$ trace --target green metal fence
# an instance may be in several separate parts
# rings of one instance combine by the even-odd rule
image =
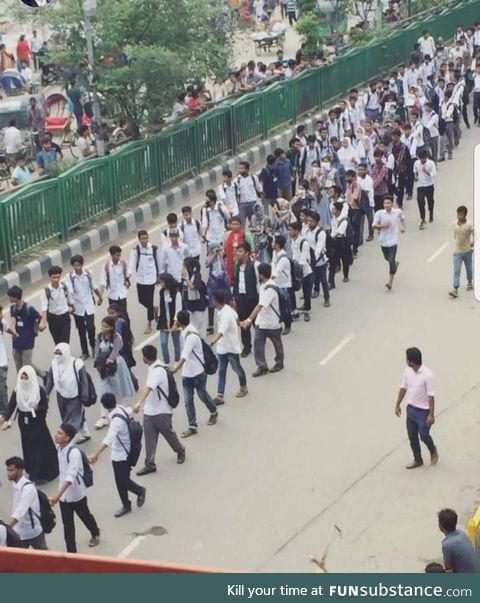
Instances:
[[[175,125],[150,138],[130,143],[113,155],[81,162],[57,178],[36,182],[2,198],[0,202],[0,271],[8,271],[21,255],[52,239],[67,240],[72,230],[99,216],[116,213],[122,205],[186,176],[196,173],[209,164],[235,154],[239,148],[267,136],[275,129],[294,122],[303,114],[325,106],[351,88],[382,74],[406,60],[422,31],[426,28],[436,37],[450,38],[457,23],[472,25],[480,13],[480,0],[466,0],[422,20],[418,20],[362,47],[351,50],[326,67],[310,69],[298,77],[249,94],[211,110],[196,119]]]

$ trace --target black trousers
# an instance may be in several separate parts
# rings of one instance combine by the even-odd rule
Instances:
[[[113,468],[116,486],[122,503],[122,506],[131,509],[131,504],[128,495],[128,491],[138,496],[143,492],[143,488],[137,484],[130,478],[131,468],[127,461],[112,461]]]
[[[79,336],[82,353],[86,355],[88,354],[87,334],[88,336],[88,342],[92,350],[95,348],[95,331],[94,314],[90,315],[86,314],[82,316],[74,314],[74,319],[77,331]]]
[[[137,282],[137,291],[139,303],[147,309],[147,321],[153,321],[154,317],[154,300],[155,284],[150,285],[138,284]]]
[[[115,299],[108,298],[108,302],[109,306],[113,304],[118,304],[122,306],[124,309],[126,314],[127,312],[127,298],[115,300]]]
[[[422,221],[425,221],[425,201],[427,201],[429,213],[433,218],[434,200],[434,187],[432,184],[431,186],[421,187],[417,187],[417,200],[420,216]]]
[[[90,533],[92,537],[100,535],[100,532],[98,526],[94,517],[89,510],[87,496],[77,502],[64,502],[60,501],[60,507],[64,531],[64,535],[67,551],[70,553],[76,553],[77,551],[75,536],[75,532],[74,515],[77,514],[80,519]]]
[[[403,201],[406,190],[408,193],[407,183],[409,182],[407,172],[403,172],[398,174],[398,179],[394,187],[394,191],[396,196],[396,201],[399,208],[403,208]],[[413,173],[411,183],[412,189],[413,191]]]
[[[388,247],[383,246],[381,247],[383,255],[385,259],[389,264],[389,274],[394,276],[397,270],[396,257],[397,249],[397,245],[393,245]]]
[[[240,321],[244,320],[249,317],[251,313],[258,303],[258,298],[249,298],[244,294],[240,294],[236,299],[236,310]],[[248,351],[250,351],[252,347],[252,342],[251,327],[245,329],[241,328],[241,338],[243,347]]]
[[[334,239],[334,258],[330,261],[329,270],[329,281],[330,285],[335,285],[335,277],[336,267],[340,265],[341,262],[344,277],[348,279],[350,266],[352,261],[352,253],[351,248],[344,237]]]
[[[414,180],[414,176],[413,165],[417,158],[411,158],[408,167],[407,171],[405,173],[405,184],[406,192],[407,196],[411,196],[413,194]]]
[[[70,343],[70,334],[71,326],[70,313],[66,313],[61,315],[55,315],[47,312],[47,321],[49,329],[55,344],[64,343]]]

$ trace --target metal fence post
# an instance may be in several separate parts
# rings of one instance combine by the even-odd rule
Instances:
[[[10,223],[7,219],[6,202],[0,200],[0,259],[5,268],[5,272],[9,272],[12,268],[11,243]]]

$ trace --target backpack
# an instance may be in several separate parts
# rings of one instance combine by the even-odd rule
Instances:
[[[56,526],[56,516],[54,511],[50,504],[47,496],[44,492],[37,489],[32,482],[28,481],[23,485],[31,484],[35,489],[38,495],[40,511],[40,515],[35,514],[32,509],[28,509],[31,523],[33,529],[34,525],[33,514],[39,519],[42,529],[45,534],[50,534]]]
[[[349,247],[352,243],[354,239],[354,235],[353,228],[349,219],[345,217],[341,219],[340,219],[338,223],[339,227],[342,222],[347,221],[347,227],[344,239]]]
[[[158,267],[157,252],[158,248],[156,245],[152,245],[152,253],[155,265],[157,276],[159,273]],[[140,246],[136,244],[135,248],[137,256],[136,265],[136,272],[138,272],[139,265],[141,256],[140,251]]]
[[[163,366],[159,366],[156,368],[162,368],[166,371],[167,375],[168,383],[168,397],[165,393],[163,389],[159,386],[157,386],[157,393],[165,399],[172,408],[176,408],[178,406],[180,398],[176,382],[174,378],[172,373]]]
[[[92,274],[90,270],[86,270],[85,273],[87,277],[91,294],[93,299],[93,294],[94,290],[93,287]],[[75,292],[75,281],[74,277],[75,273],[70,271],[69,276],[73,292],[74,290]]]
[[[70,454],[72,449],[76,448],[80,452],[82,460],[83,468],[83,475],[80,477],[82,478],[86,488],[93,486],[93,471],[90,464],[84,451],[79,448],[74,446],[75,447],[70,448],[67,454],[67,462],[69,462]],[[77,480],[79,480],[79,476],[77,474]]]
[[[10,548],[22,548],[21,539],[17,532],[10,526],[5,523],[0,519],[0,526],[4,526],[6,530],[6,546]]]
[[[47,304],[48,306],[52,298],[51,293],[50,287],[45,287],[44,291],[45,291],[46,296],[47,300]],[[67,287],[65,283],[60,283],[60,287],[63,289],[66,300],[67,298],[67,304],[68,302],[68,292]]]
[[[198,235],[201,235],[201,224],[199,220],[195,219],[195,223]],[[184,235],[185,232],[185,222],[182,222],[181,226],[180,224],[180,228],[182,231]]]
[[[122,408],[118,408],[125,414],[115,414],[113,418],[120,418],[127,423],[130,441],[130,451],[128,452],[118,436],[117,439],[127,454],[127,461],[130,467],[134,467],[137,463],[142,449],[143,426],[132,417],[130,419]]]
[[[423,127],[423,131],[422,132],[423,136],[424,144],[429,144],[431,140],[431,135],[430,131],[427,127]]]
[[[82,402],[84,407],[89,407],[95,404],[97,400],[97,395],[95,387],[93,380],[91,376],[85,368],[88,385],[88,396],[86,400]],[[80,383],[79,376],[75,367],[75,360],[72,365],[74,370],[80,397]]]
[[[274,289],[277,293],[279,304],[279,313],[271,304],[271,308],[278,317],[280,322],[287,325],[290,321],[290,312],[288,302],[282,294],[280,290],[277,286],[273,285],[268,285],[265,289]]]
[[[25,303],[22,310],[18,311],[16,305],[12,304],[10,307],[10,313],[11,317],[16,319],[20,316],[21,319],[21,313],[24,307],[26,314],[27,319],[32,313],[35,309],[31,306]],[[34,335],[36,338],[39,334],[39,324],[37,319],[34,320],[33,329]]]
[[[207,375],[212,375],[216,373],[218,368],[218,360],[215,354],[212,349],[201,337],[198,333],[192,332],[187,333],[187,337],[192,334],[196,335],[200,338],[202,345],[202,349],[204,357],[203,363],[195,352],[192,352],[203,367]]]
[[[303,278],[303,268],[301,264],[296,260],[290,260],[291,268],[292,287],[294,291],[298,291],[302,288]]]

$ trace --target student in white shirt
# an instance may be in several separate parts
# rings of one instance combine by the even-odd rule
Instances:
[[[226,207],[221,200],[218,200],[215,191],[210,189],[206,191],[205,195],[206,199],[205,204],[201,211],[201,220],[203,231],[203,237],[207,244],[207,251],[223,244],[223,241],[225,236],[228,217],[228,212]]]
[[[474,123],[480,127],[480,64],[475,66],[474,78],[473,93],[473,101]]]
[[[43,530],[40,521],[40,506],[38,493],[34,484],[25,477],[24,472],[25,465],[23,460],[19,457],[11,457],[5,461],[7,477],[9,481],[13,481],[13,488],[14,492],[11,519],[6,523],[15,529],[22,542],[22,548],[32,548],[40,550],[48,550]]]
[[[302,270],[303,279],[302,280],[302,289],[304,301],[303,308],[299,310],[304,312],[304,322],[310,321],[311,301],[312,291],[314,284],[314,275],[311,264],[311,250],[310,243],[304,237],[300,236],[301,224],[296,222],[289,225],[289,235],[291,242],[292,257],[293,261],[298,263]],[[292,288],[293,296],[292,301],[295,301],[294,309],[296,309],[296,304],[295,293]],[[310,212],[313,214],[317,212]]]
[[[439,119],[438,115],[433,109],[432,102],[425,102],[424,111],[422,117],[422,126],[428,129],[430,135],[430,139],[429,143],[431,151],[431,157],[436,164],[438,158],[439,144],[439,132],[438,127]]]
[[[100,277],[100,286],[99,291],[102,297],[105,290],[108,297],[108,304],[111,305],[114,303],[121,304],[127,313],[127,297],[130,286],[130,280],[127,262],[121,257],[122,251],[120,247],[116,245],[112,245],[109,249],[110,259],[105,262]]]
[[[349,283],[349,271],[352,260],[352,254],[351,241],[347,240],[348,216],[347,212],[348,204],[338,201],[334,201],[331,205],[332,216],[331,227],[331,235],[334,245],[334,260],[330,261],[329,272],[329,289],[335,288],[335,276],[336,268],[341,262],[343,273],[343,283]]]
[[[146,385],[133,409],[137,414],[144,403],[143,422],[146,454],[144,466],[135,473],[140,476],[156,472],[155,457],[159,434],[163,436],[171,448],[177,455],[177,464],[183,464],[185,460],[185,449],[181,444],[172,426],[173,407],[169,404],[170,386],[166,366],[157,361],[157,348],[152,345],[147,345],[142,348],[143,363],[148,366],[148,371]]]
[[[88,459],[91,464],[95,464],[102,452],[109,447],[111,451],[111,456],[116,486],[123,506],[113,515],[117,518],[121,517],[131,512],[131,504],[128,493],[132,492],[137,498],[137,505],[140,509],[144,504],[146,496],[146,488],[140,486],[131,479],[131,467],[128,461],[131,445],[128,423],[133,414],[131,408],[122,405],[118,405],[115,396],[110,393],[104,393],[100,401],[103,408],[107,412],[110,423],[108,432],[101,445]]]
[[[180,361],[175,364],[172,370],[173,375],[182,368],[182,382],[184,393],[184,399],[189,427],[182,434],[183,439],[198,433],[198,426],[194,402],[194,395],[195,391],[210,413],[207,425],[211,426],[217,424],[218,414],[215,402],[206,389],[207,375],[205,370],[202,340],[197,330],[190,323],[190,314],[186,311],[177,312],[176,325],[182,332],[182,338],[183,348]]]
[[[224,404],[225,400],[224,397],[228,364],[230,364],[233,370],[238,376],[240,388],[236,395],[237,398],[242,398],[248,394],[246,375],[240,360],[240,354],[242,350],[242,346],[239,331],[238,315],[230,306],[225,304],[225,296],[223,291],[216,291],[212,294],[215,309],[217,310],[217,332],[214,336],[211,342],[212,348],[216,343],[216,347],[219,363],[217,395],[215,399],[216,405]]]
[[[75,310],[71,294],[66,284],[61,279],[62,269],[58,266],[52,266],[48,272],[50,284],[40,292],[41,310],[41,320],[39,327],[45,328],[47,323],[53,340],[55,344],[62,343],[70,343],[71,320],[70,316]]]
[[[375,212],[373,228],[379,232],[379,240],[383,255],[385,259],[389,264],[389,279],[386,285],[387,289],[391,290],[393,282],[398,266],[396,259],[396,255],[398,246],[398,234],[399,226],[401,233],[405,232],[405,217],[401,208],[393,208],[393,197],[385,194],[383,203],[385,209]]]
[[[87,336],[93,356],[95,345],[95,294],[98,298],[97,304],[101,306],[103,299],[90,270],[84,268],[84,258],[80,255],[76,255],[72,257],[70,262],[73,269],[69,274],[66,280],[67,287],[72,298],[75,309],[73,316],[78,333],[82,352],[81,359],[85,360],[89,358],[89,353],[87,341]]]
[[[223,182],[218,187],[218,196],[227,209],[230,217],[237,216],[239,213],[238,198],[238,187],[237,183],[233,181],[233,173],[227,169],[222,172]]]
[[[272,244],[273,253],[271,267],[272,265],[272,273],[271,277],[280,293],[284,298],[289,307],[291,313],[284,324],[283,336],[289,334],[291,328],[292,318],[298,318],[298,312],[293,313],[291,307],[290,292],[292,285],[291,265],[290,260],[285,250],[287,239],[282,235],[275,235]]]
[[[168,234],[172,245],[163,248],[160,256],[159,267],[159,273],[168,273],[172,275],[179,284],[182,280],[183,261],[190,255],[190,251],[187,245],[179,240],[180,234],[179,229],[170,229]]]
[[[54,495],[49,497],[50,504],[53,506],[60,502],[61,513],[67,552],[76,554],[77,550],[75,538],[75,531],[74,516],[76,513],[91,535],[88,546],[93,547],[98,546],[100,539],[100,532],[97,523],[88,506],[87,489],[84,478],[84,471],[83,456],[79,448],[72,445],[76,434],[75,428],[67,423],[61,425],[56,432],[55,441],[58,447],[59,473],[59,491]]]
[[[418,154],[419,158],[414,162],[414,172],[417,183],[417,201],[421,218],[420,229],[422,230],[426,227],[425,216],[425,200],[427,201],[429,213],[429,222],[432,223],[434,214],[434,179],[436,175],[436,169],[435,164],[432,160],[428,159],[428,151],[423,151]]]
[[[284,350],[282,340],[282,333],[279,294],[272,279],[272,267],[268,264],[259,264],[258,269],[258,277],[261,284],[258,304],[253,310],[248,318],[240,323],[241,328],[249,328],[255,320],[254,356],[257,367],[256,371],[251,376],[258,377],[283,370],[284,366]],[[275,350],[275,364],[270,370],[268,367],[265,354],[265,346],[267,339],[271,341]]]
[[[160,272],[159,265],[160,263],[158,250],[157,246],[149,244],[149,236],[147,230],[138,230],[138,244],[131,250],[128,277],[135,273],[137,284],[138,303],[147,309],[147,324],[143,334],[151,334],[152,330],[152,322],[154,318],[154,299],[155,287],[158,281],[158,276]]]
[[[183,236],[183,241],[187,246],[189,248],[190,258],[200,260],[202,233],[202,227],[200,221],[193,218],[192,206],[184,206],[182,209],[183,220],[180,225],[180,231]]]
[[[85,159],[94,155],[94,151],[92,149],[90,145],[90,141],[89,137],[90,135],[90,131],[89,126],[85,125],[81,125],[79,128],[79,136],[77,141],[77,145],[80,152],[80,156],[79,160]]]
[[[23,144],[22,137],[20,130],[16,126],[16,120],[10,120],[8,127],[4,131],[4,143],[5,151],[7,155],[16,156],[21,152],[25,145]]]
[[[420,49],[423,55],[427,55],[431,57],[431,58],[435,55],[436,47],[434,39],[429,33],[428,31],[423,31],[421,36],[418,40],[418,44],[420,44]]]

